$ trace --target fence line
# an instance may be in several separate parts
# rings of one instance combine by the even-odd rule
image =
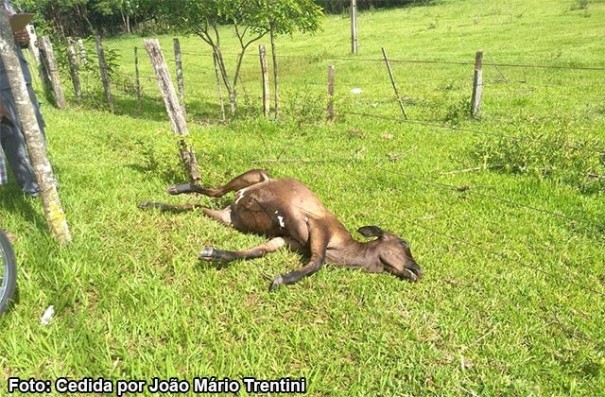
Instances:
[[[483,66],[505,67],[518,68],[529,68],[548,69],[563,70],[586,71],[605,71],[605,67],[573,67],[550,65],[520,64],[494,63],[484,62]],[[396,63],[426,64],[449,65],[457,65],[470,66],[474,65],[474,62],[458,61],[442,61],[430,60],[392,59],[391,62]],[[353,58],[337,57],[331,57],[327,60],[357,61],[370,62],[381,62],[382,60],[378,58],[367,58],[357,57]]]
[[[494,81],[484,82],[482,86],[521,86],[524,88],[561,88],[580,89],[584,89],[588,88],[589,84],[579,85],[581,84],[536,84],[528,81],[516,80],[499,81],[495,80]]]
[[[427,121],[410,119],[404,120],[404,119],[387,116],[378,115],[366,113],[354,112],[347,112],[343,115],[350,115],[380,119],[395,122],[403,123],[416,124],[430,127],[434,127],[442,129],[446,129],[454,131],[458,131],[475,133],[497,137],[501,138],[505,138],[515,140],[522,140],[523,137],[516,136],[499,133],[494,133],[485,131],[477,130],[449,125],[438,124]]]
[[[509,63],[483,62],[483,66],[518,68],[567,70],[574,71],[605,71],[605,67],[595,66],[569,66],[547,65],[531,64]],[[385,61],[381,58],[359,57],[361,56],[346,57],[322,56],[322,53],[317,56],[301,55],[285,53],[279,53],[280,59],[288,59],[286,58],[308,60],[317,58],[320,61],[350,61],[373,62],[381,63]],[[415,59],[389,59],[390,62],[395,63],[427,64],[446,65],[453,65],[470,66],[476,64],[471,61],[451,61],[437,60]],[[188,50],[181,53],[183,54],[201,56],[212,57],[212,52],[202,52]],[[238,52],[222,51],[222,55],[232,55],[236,56],[241,54]]]
[[[345,116],[349,115],[379,119],[400,123],[404,122],[453,131],[458,131],[467,132],[500,138],[504,138],[517,141],[522,140],[527,140],[528,138],[502,133],[504,132],[495,132],[456,126],[449,124],[446,125],[425,120],[411,119],[403,119],[399,117],[393,117],[361,112],[349,111],[335,111]],[[256,91],[251,95],[246,87],[246,78],[240,80],[241,93],[248,112],[254,107],[251,107],[253,101],[257,101],[260,97],[255,95]],[[366,97],[361,97],[355,100],[355,105],[364,104],[375,107],[384,104],[395,103],[395,100],[389,99],[378,98],[374,100]],[[188,84],[195,88],[206,88],[211,90],[214,83],[206,85],[190,79]],[[378,83],[368,83],[360,84],[363,86],[380,86],[387,90],[388,88],[388,81],[385,74],[384,82]],[[151,73],[142,73],[141,78],[150,82],[155,82],[155,76]],[[326,88],[326,82],[309,82],[305,85]],[[341,59],[350,62],[370,59],[354,57],[356,58],[327,58],[330,59]],[[293,101],[281,100],[285,103],[296,106],[299,105],[299,101]],[[184,54],[201,54],[211,56],[211,54],[187,51],[183,51]],[[459,63],[454,61],[454,64],[472,65],[474,63],[468,62]],[[254,71],[255,78],[258,78],[261,74]],[[205,68],[203,73],[210,73],[210,67],[207,71]],[[384,60],[377,59],[372,61],[381,62]],[[429,61],[432,63],[440,63],[437,61]],[[314,57],[300,57],[306,59]],[[390,60],[390,62],[395,62],[398,60]],[[257,63],[256,59],[253,59],[254,63]],[[153,97],[156,101],[158,96]],[[469,72],[469,81],[470,79],[470,70]]]
[[[449,130],[475,133],[498,138],[504,138],[519,141],[529,141],[530,138],[505,134],[460,127],[449,125],[438,124],[422,120],[416,120],[402,119],[388,116],[376,115],[367,113],[351,112],[344,113],[344,114],[381,119],[394,122],[403,123],[409,123],[416,124],[444,129],[449,129]],[[577,145],[570,145],[569,148],[580,149],[582,148]]]
[[[500,87],[507,86],[520,86],[523,88],[554,88],[585,89],[589,87],[589,84],[579,85],[581,84],[536,84],[528,81],[514,80],[501,81],[493,80],[494,81],[482,82],[482,86]],[[383,82],[365,82],[358,84],[364,87],[371,87],[388,86],[388,79]],[[412,82],[404,80],[402,83],[398,82],[398,86],[409,87],[416,87],[419,85],[417,81]],[[308,86],[319,86],[324,87],[326,83],[320,83],[312,81],[304,82],[304,84]],[[459,83],[459,87],[472,87],[472,82]],[[352,86],[356,84],[349,83],[348,85]]]
[[[348,114],[365,117],[375,118],[393,121],[419,124],[443,129],[444,128],[456,131],[464,131],[487,135],[495,136],[501,138],[505,138],[517,140],[522,139],[521,137],[509,135],[502,133],[492,133],[480,130],[473,130],[468,128],[454,127],[450,125],[445,126],[443,125],[424,120],[404,120],[398,118],[367,113],[355,112],[344,113],[340,113],[346,115]],[[376,106],[383,103],[389,103],[393,102],[392,100],[380,99],[369,99],[364,97],[360,102],[359,98],[356,103],[363,103],[370,104],[370,106]],[[378,86],[382,87],[386,90],[388,85],[385,77],[385,81],[380,83],[365,83],[361,86]],[[143,73],[142,78],[150,82],[155,81],[155,77],[151,74]],[[245,98],[248,101],[256,96],[250,96],[247,91],[245,86],[242,84],[242,91]],[[210,88],[205,85],[201,84],[194,80],[194,82],[187,83],[197,88]],[[325,83],[308,82],[304,84],[311,86],[325,87]],[[240,83],[245,84],[243,78]],[[207,72],[210,73],[209,69]]]

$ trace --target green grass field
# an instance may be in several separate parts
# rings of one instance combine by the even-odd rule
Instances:
[[[426,276],[414,285],[384,274],[375,275],[328,267],[297,284],[268,293],[269,279],[300,265],[301,257],[285,251],[260,259],[219,267],[196,260],[203,245],[234,249],[263,242],[264,238],[240,234],[196,213],[166,214],[136,209],[139,200],[186,202],[188,198],[167,196],[166,186],[186,179],[141,37],[110,39],[104,45],[121,55],[114,86],[117,114],[106,111],[98,94],[63,111],[44,105],[50,156],[60,183],[59,191],[75,241],[63,250],[50,237],[39,202],[23,196],[14,183],[4,187],[0,199],[1,226],[12,233],[19,264],[18,299],[11,311],[0,319],[0,395],[7,395],[6,379],[14,377],[56,380],[60,377],[130,379],[215,377],[219,379],[305,377],[309,396],[596,396],[605,394],[605,186],[605,104],[603,100],[605,3],[598,1],[546,0],[489,2],[462,0],[440,2],[435,6],[364,12],[359,15],[360,54],[350,55],[348,17],[328,16],[317,35],[280,38],[282,118],[277,122],[260,118],[260,79],[256,46],[244,61],[238,118],[226,124],[215,123],[219,110],[212,60],[200,39],[182,37],[189,128],[205,185],[217,185],[250,168],[265,168],[275,176],[294,176],[310,186],[351,231],[372,223],[406,237]],[[484,88],[481,118],[473,121],[468,115],[475,51],[484,50]],[[410,121],[402,122],[379,48],[387,49]],[[325,123],[327,65],[336,65],[336,123]],[[139,46],[144,100],[139,107],[132,93],[133,46]],[[225,28],[224,47],[234,63],[235,42]],[[57,312],[49,325],[41,325],[40,317],[50,304]],[[159,37],[167,57],[171,59],[172,36]],[[201,202],[218,207],[228,201],[202,198]],[[351,95],[352,88],[362,88],[362,95]]]

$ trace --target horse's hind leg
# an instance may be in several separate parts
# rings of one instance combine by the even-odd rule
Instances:
[[[168,188],[168,194],[175,195],[191,193],[196,193],[212,197],[221,197],[227,193],[240,190],[253,185],[270,179],[269,175],[266,171],[258,169],[253,169],[236,177],[226,184],[216,188],[209,188],[203,187],[190,183],[186,183],[174,185]]]
[[[212,261],[230,262],[239,259],[252,259],[261,257],[269,253],[274,252],[285,246],[289,246],[291,249],[295,250],[299,249],[300,245],[292,239],[276,237],[260,245],[251,248],[238,251],[232,251],[217,249],[210,247],[205,247],[199,255],[199,259],[203,260]]]
[[[153,208],[158,209],[163,212],[184,212],[193,210],[199,208],[205,208],[200,204],[188,204],[174,205],[162,203],[154,202],[143,201],[138,204],[138,208]]]
[[[214,210],[207,208],[202,208],[203,214],[222,223],[225,225],[230,226],[232,225],[231,207],[229,206],[221,210]]]
[[[201,209],[204,214],[205,215],[218,221],[228,226],[232,226],[231,211],[230,206],[220,210],[216,210],[210,209],[200,204],[184,204],[174,205],[162,203],[142,201],[138,205],[139,208],[152,208],[157,209],[163,212],[182,212],[191,211],[197,209]]]

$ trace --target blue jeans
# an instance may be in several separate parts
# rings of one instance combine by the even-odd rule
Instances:
[[[21,125],[14,100],[10,89],[0,90],[1,99],[11,116],[13,123],[13,127],[3,122],[0,126],[0,143],[4,152],[5,158],[15,177],[17,183],[24,193],[34,195],[39,194],[39,188],[36,181],[34,171],[31,165]],[[41,131],[43,141],[45,142],[44,124],[45,124],[39,109],[39,104],[31,85],[27,85],[29,93]]]

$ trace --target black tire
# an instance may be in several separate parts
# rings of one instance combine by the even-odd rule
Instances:
[[[16,263],[16,259],[10,242],[4,231],[0,228],[0,308],[0,316],[8,309],[10,302],[14,295],[16,287],[17,276]]]

